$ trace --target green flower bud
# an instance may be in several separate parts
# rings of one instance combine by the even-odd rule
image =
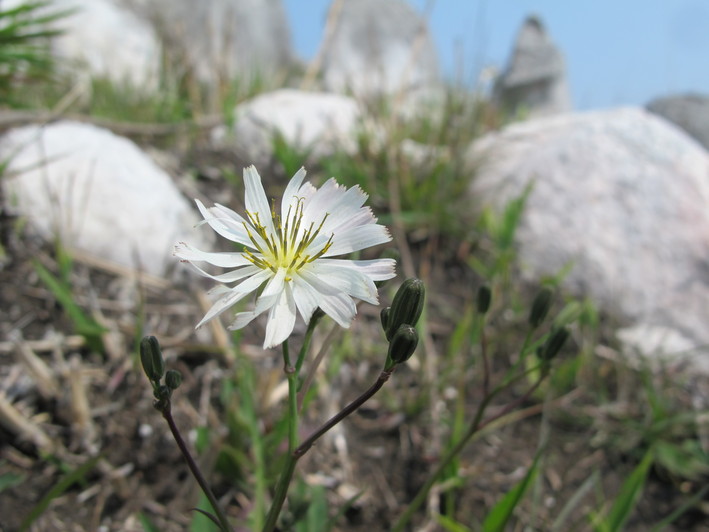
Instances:
[[[570,335],[569,330],[563,327],[552,330],[541,350],[541,354],[540,358],[544,361],[551,361],[559,352]]]
[[[491,291],[490,287],[486,285],[483,285],[479,287],[477,294],[477,309],[478,313],[483,314],[487,313],[490,307],[491,301]]]
[[[172,390],[166,385],[160,385],[154,388],[153,394],[155,398],[155,400],[153,404],[154,408],[160,411],[163,411],[169,406],[170,398]]]
[[[170,390],[176,390],[181,384],[183,379],[181,374],[178,370],[171,369],[166,372],[165,377],[165,383]]]
[[[415,278],[411,278],[404,281],[395,296],[390,310],[387,317],[387,326],[385,330],[387,340],[391,341],[394,335],[401,325],[405,325],[415,326],[419,319],[423,310],[425,295],[425,289],[423,281]]]
[[[528,321],[531,327],[535,329],[540,326],[546,317],[550,309],[552,301],[553,292],[549,287],[544,287],[539,292],[533,301]]]
[[[159,382],[165,373],[165,365],[157,338],[153,336],[146,336],[141,340],[140,347],[140,353],[141,363],[145,373],[150,381]]]
[[[402,324],[393,336],[389,344],[388,357],[394,364],[400,364],[407,361],[413,354],[418,344],[418,334],[416,330],[413,326],[406,324]]]
[[[391,307],[386,307],[381,310],[380,315],[381,323],[384,330],[387,331],[388,329],[388,319],[390,315]]]

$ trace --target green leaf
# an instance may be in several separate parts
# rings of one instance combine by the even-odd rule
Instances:
[[[535,458],[524,478],[515,486],[491,509],[483,523],[482,532],[503,532],[508,521],[517,505],[524,495],[526,491],[538,472],[538,465],[541,454],[538,452]]]

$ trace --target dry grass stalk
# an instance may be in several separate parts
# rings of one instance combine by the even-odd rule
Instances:
[[[56,398],[59,394],[60,387],[54,372],[29,346],[27,342],[20,340],[15,343],[15,351],[18,361],[21,362],[36,384],[39,392],[42,397],[47,400]]]
[[[81,438],[83,443],[88,443],[94,439],[96,432],[94,425],[93,425],[87,392],[83,379],[83,373],[80,356],[76,355],[71,358],[68,376],[70,388],[70,405],[72,420],[72,425],[74,429]]]
[[[28,441],[32,443],[43,452],[48,453],[53,453],[55,447],[51,438],[37,425],[28,418],[11,403],[9,402],[4,393],[0,392],[0,424],[8,431],[19,439]]]

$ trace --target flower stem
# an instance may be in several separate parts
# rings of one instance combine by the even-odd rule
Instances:
[[[378,391],[389,380],[394,368],[381,372],[376,382],[366,391],[350,403],[342,410],[331,418],[318,429],[309,436],[294,452],[296,458],[299,458],[307,452],[318,439],[340,422],[355,411]]]
[[[312,446],[322,436],[345,418],[355,411],[378,391],[389,379],[395,368],[393,368],[381,372],[376,382],[367,390],[350,403],[336,415],[331,418],[309,436],[301,445],[294,448],[288,453],[287,459],[278,482],[272,505],[268,515],[266,524],[262,532],[273,532],[279,514],[285,501],[288,488],[298,461]],[[294,401],[290,398],[291,393],[289,387],[289,401]],[[297,403],[296,405],[296,416],[297,414]]]
[[[294,452],[298,445],[298,403],[297,399],[298,377],[297,369],[291,364],[287,339],[282,345],[284,365],[284,370],[288,383],[288,452],[284,466],[277,484],[273,501],[262,532],[271,532],[275,530],[276,524],[286,498],[287,492],[293,476],[298,458],[295,456]]]
[[[171,403],[168,398],[165,402],[161,412],[168,425],[177,444],[190,470],[204,493],[208,499],[216,515],[220,528],[224,532],[228,532],[232,530],[227,520],[201,471],[192,456],[174,421],[171,411]]]
[[[493,398],[501,391],[515,381],[525,376],[531,372],[527,371],[495,388],[492,392],[485,396],[478,407],[474,418],[464,435],[451,447],[440,460],[436,468],[425,483],[419,490],[414,498],[392,528],[392,532],[401,532],[425,499],[438,478],[445,469],[463,449],[474,435],[484,427],[508,413],[531,396],[541,383],[544,377],[539,379],[521,396],[507,404],[498,412],[482,422],[482,417]]]

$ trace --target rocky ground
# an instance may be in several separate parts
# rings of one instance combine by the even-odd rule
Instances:
[[[55,248],[33,239],[15,218],[1,218],[3,256],[0,271],[0,391],[2,423],[0,427],[0,530],[17,531],[43,497],[57,490],[34,521],[31,531],[147,530],[141,516],[164,532],[188,529],[199,494],[161,416],[152,407],[151,389],[137,365],[135,346],[144,333],[158,336],[170,366],[183,372],[184,384],[175,394],[176,421],[192,437],[196,427],[207,428],[212,440],[199,454],[218,496],[235,522],[251,508],[248,471],[229,476],[216,457],[221,444],[231,442],[225,428],[224,382],[247,366],[255,368],[254,396],[262,432],[276,431],[283,396],[282,377],[277,354],[261,352],[258,324],[245,331],[235,349],[224,329],[217,325],[195,334],[193,327],[204,312],[203,285],[196,280],[181,285],[119,269],[76,254],[67,277],[75,302],[106,329],[93,339],[104,347],[99,351],[77,329],[77,323],[39,276],[37,263],[57,275],[61,268]],[[473,286],[476,281],[456,256],[457,245],[427,242],[426,237],[409,248],[414,262],[428,281],[430,337],[424,351],[440,358],[432,364],[421,355],[408,366],[397,371],[384,391],[313,449],[299,465],[299,474],[310,486],[323,486],[332,511],[358,496],[336,523],[335,531],[386,531],[434,465],[442,450],[454,389],[431,378],[431,371],[450,378],[442,353],[452,330],[452,317],[460,316],[470,295],[450,291],[449,286]],[[599,442],[599,426],[614,415],[598,403],[593,387],[601,384],[609,391],[619,390],[621,374],[615,362],[597,358],[572,388],[535,396],[519,407],[519,414],[471,443],[460,460],[461,483],[451,492],[461,520],[475,530],[488,509],[522,478],[538,447],[545,444],[543,470],[536,487],[516,510],[517,525],[509,530],[549,530],[568,502],[596,475],[595,488],[586,490],[561,530],[591,530],[587,514],[609,502],[636,463],[639,456]],[[325,372],[318,380],[319,398],[310,403],[303,427],[311,427],[368,386],[378,374],[378,309],[363,306],[344,355],[324,364]],[[680,505],[702,483],[676,479],[654,468],[642,499],[626,530],[644,531]],[[670,530],[709,530],[704,513],[699,507],[686,513]],[[471,363],[468,383],[464,388],[470,416],[482,398],[479,373]],[[493,367],[493,379],[500,378],[509,361],[503,355]],[[515,388],[494,403],[491,411],[520,395]],[[197,184],[209,196],[215,182],[198,178]],[[644,410],[629,397],[619,408]],[[430,523],[425,526],[422,513],[417,530],[443,530]],[[442,494],[429,499],[430,509],[446,500]],[[500,349],[520,339],[514,336],[499,344]]]

